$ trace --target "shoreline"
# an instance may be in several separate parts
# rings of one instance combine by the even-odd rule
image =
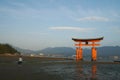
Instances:
[[[85,60],[81,61],[77,61],[71,58],[61,58],[47,57],[36,57],[26,56],[22,56],[23,58],[23,62],[24,60],[26,64],[26,60],[29,64],[30,62],[34,63],[41,62],[52,63],[50,62],[55,63],[71,63],[84,64],[120,64],[120,62],[118,61],[114,62],[116,61],[111,62],[103,61],[83,61]],[[0,55],[0,63],[5,63],[14,62],[18,60],[19,56],[12,56],[4,55]]]

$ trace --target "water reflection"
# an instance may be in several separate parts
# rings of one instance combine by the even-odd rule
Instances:
[[[76,64],[76,74],[77,72],[76,76],[76,80],[97,80],[97,75],[96,77],[97,71],[97,65],[95,64]]]
[[[77,75],[76,73],[77,77],[77,80],[82,79],[83,79],[84,75],[83,74],[83,66],[79,64],[77,64],[76,67],[76,71]]]
[[[97,71],[97,65],[96,64],[92,64],[92,75],[91,80],[96,80],[97,79],[96,75]]]

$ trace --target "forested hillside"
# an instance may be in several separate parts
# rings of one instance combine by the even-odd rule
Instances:
[[[0,54],[17,54],[15,53],[20,54],[19,52],[10,45],[8,44],[0,44]]]

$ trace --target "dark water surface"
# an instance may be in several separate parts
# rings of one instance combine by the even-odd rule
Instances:
[[[24,61],[22,65],[18,65],[15,60],[18,59],[15,57],[14,59],[9,57],[0,57],[0,80],[120,80],[120,63],[117,64],[113,63],[102,63],[86,62],[80,63],[82,62],[76,62],[72,60],[60,60],[52,59],[54,60],[49,59],[45,59],[35,58],[36,59],[30,58],[24,58]]]
[[[55,75],[53,74],[58,75],[65,80],[120,80],[120,64],[98,64],[94,63],[86,64],[75,63],[71,63],[67,62],[69,63],[54,63],[56,64],[52,63],[51,65],[48,65],[41,67],[41,69],[50,74]]]

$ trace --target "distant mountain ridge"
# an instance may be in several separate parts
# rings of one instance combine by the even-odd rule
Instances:
[[[27,54],[32,53],[36,53],[36,51],[27,49],[23,49],[18,47],[14,47],[18,52],[23,53],[27,53],[25,54],[29,53]]]
[[[42,50],[38,51],[38,53],[51,54],[60,54],[66,56],[70,56],[75,54],[75,50],[73,48],[69,47],[53,47],[55,48],[48,47],[50,48],[46,48]]]
[[[110,55],[111,56],[117,55],[120,56],[120,46],[106,46],[102,47],[99,47],[98,49],[98,53],[101,57],[102,55],[106,56]]]
[[[74,49],[70,47],[50,47],[40,50],[36,51],[23,49],[18,48],[14,48],[17,50],[22,53],[27,53],[28,54],[32,53],[37,54],[41,53],[46,54],[60,54],[66,56],[70,56],[75,55],[76,52],[75,49]],[[112,56],[116,55],[120,56],[120,46],[105,46],[101,47],[97,47],[97,50],[98,56]],[[91,55],[91,49],[85,48],[83,50],[83,55],[87,56],[85,55]]]

